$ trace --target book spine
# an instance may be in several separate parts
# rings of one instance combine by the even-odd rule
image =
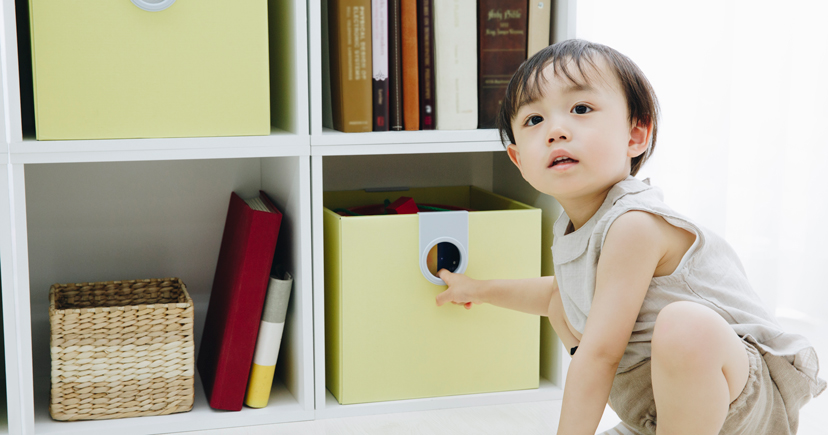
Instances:
[[[526,58],[527,28],[527,0],[478,0],[478,19],[479,39],[478,128],[494,128],[497,115],[508,84],[514,72]]]
[[[529,17],[528,22],[527,49],[527,58],[531,57],[536,53],[549,45],[551,25],[551,4],[550,0],[530,0],[528,13]]]
[[[283,275],[271,276],[269,283],[257,340],[245,401],[245,405],[254,408],[262,408],[267,406],[279,353],[292,284],[292,277],[286,273]]]
[[[405,130],[419,130],[419,85],[417,11],[417,0],[401,0],[401,24],[402,58],[403,98],[403,114]]]
[[[197,364],[209,405],[216,409],[236,411],[241,410],[255,348],[258,320],[246,314],[252,312],[261,312],[265,298],[270,271],[282,216],[281,213],[254,211],[234,192],[230,201],[204,327]]]
[[[333,105],[331,74],[331,61],[330,36],[331,26],[329,20],[329,9],[327,0],[320,3],[321,21],[322,57],[321,65],[322,69],[322,124],[323,128],[334,129],[332,103]]]
[[[418,0],[418,41],[419,81],[420,115],[420,130],[435,130],[435,117],[436,113],[435,96],[434,59],[434,27],[433,23],[434,13],[433,0]]]
[[[448,130],[476,129],[478,121],[477,22],[477,7],[476,0],[444,0],[434,3],[435,104],[441,109],[435,115],[437,129]]]
[[[388,0],[389,59],[389,102],[390,130],[399,131],[404,129],[403,118],[403,94],[402,63],[401,65],[402,53],[400,0]]]
[[[342,132],[367,132],[372,130],[372,57],[370,17],[371,4],[369,0],[330,0],[329,9],[332,107],[334,127]]]
[[[388,31],[388,0],[372,0],[372,38],[373,78],[372,82],[373,124],[373,131],[388,131],[389,106],[388,95],[389,90]]]

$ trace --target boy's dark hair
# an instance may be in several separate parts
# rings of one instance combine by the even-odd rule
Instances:
[[[510,80],[496,120],[497,127],[503,144],[515,143],[511,122],[521,107],[542,97],[543,71],[551,62],[556,75],[565,77],[574,84],[580,84],[569,68],[574,65],[585,80],[588,76],[584,68],[584,62],[597,71],[595,56],[601,56],[607,63],[618,79],[627,102],[629,121],[652,123],[652,133],[649,146],[643,154],[632,159],[631,175],[635,175],[652,153],[656,143],[659,108],[655,92],[644,74],[634,62],[616,50],[604,45],[576,39],[572,39],[559,42],[543,49],[521,64]]]

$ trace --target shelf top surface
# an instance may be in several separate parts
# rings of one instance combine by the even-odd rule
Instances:
[[[11,144],[9,156],[11,163],[50,163],[81,162],[196,159],[302,156],[310,156],[309,135],[298,135],[274,129],[269,136],[218,137],[109,139],[89,140],[39,141],[31,137],[25,137],[23,141]]]
[[[439,144],[462,143],[487,143],[494,142],[500,145],[500,140],[496,129],[459,130],[436,130],[402,131],[373,132],[357,133],[346,133],[325,128],[321,134],[311,134],[311,146],[320,146],[365,145],[396,144]]]

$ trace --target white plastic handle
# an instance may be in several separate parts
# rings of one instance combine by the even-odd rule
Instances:
[[[176,0],[130,0],[134,5],[143,10],[151,12],[155,12],[164,10],[170,7]]]

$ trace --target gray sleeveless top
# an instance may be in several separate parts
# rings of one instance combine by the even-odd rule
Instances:
[[[652,279],[624,355],[619,365],[617,374],[628,371],[650,358],[652,336],[657,314],[668,304],[678,301],[692,301],[708,307],[720,314],[740,336],[751,335],[763,350],[779,357],[784,357],[811,381],[812,396],[825,389],[825,381],[818,378],[818,362],[815,351],[804,337],[784,332],[773,317],[766,311],[748,282],[745,272],[735,252],[724,239],[675,212],[664,204],[661,191],[631,176],[612,187],[599,209],[585,225],[572,233],[565,234],[571,222],[565,211],[554,224],[553,261],[565,312],[572,326],[583,334],[594,294],[598,261],[607,232],[617,217],[629,211],[636,210],[648,212],[662,217],[672,225],[686,230],[696,235],[696,239],[673,274]]]

